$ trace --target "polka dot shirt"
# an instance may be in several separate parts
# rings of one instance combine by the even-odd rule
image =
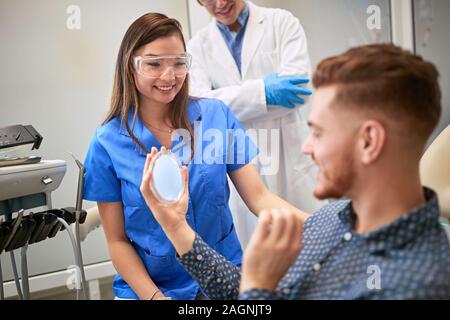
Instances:
[[[240,269],[213,250],[197,235],[192,250],[178,259],[187,270],[197,281],[208,297],[212,299],[390,299],[450,299],[450,245],[444,230],[439,223],[439,208],[436,195],[433,191],[425,188],[426,203],[390,224],[370,233],[356,234],[352,229],[356,216],[353,210],[351,201],[346,200],[333,202],[321,209],[306,220],[304,227],[303,248],[300,255],[279,283],[276,291],[253,289],[239,294]]]

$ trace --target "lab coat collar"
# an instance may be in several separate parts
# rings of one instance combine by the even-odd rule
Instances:
[[[241,69],[242,73],[242,77],[244,80],[250,65],[253,58],[264,35],[264,21],[265,17],[262,11],[262,9],[250,2],[248,2],[249,8],[249,18],[247,24],[243,42],[242,53],[242,64]]]
[[[212,46],[211,55],[216,60],[215,63],[223,66],[229,71],[228,76],[236,83],[240,83],[241,77],[239,70],[233,57],[227,45],[215,20],[210,23],[209,27],[211,38],[214,39],[214,45]]]

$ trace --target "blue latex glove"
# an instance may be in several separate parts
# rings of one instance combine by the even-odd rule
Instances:
[[[302,76],[287,76],[279,77],[277,73],[270,73],[264,80],[266,100],[267,105],[279,105],[291,109],[295,107],[295,104],[304,104],[306,101],[297,95],[311,95],[312,91],[308,89],[302,87],[296,86],[299,84],[305,84],[309,82],[309,78]]]

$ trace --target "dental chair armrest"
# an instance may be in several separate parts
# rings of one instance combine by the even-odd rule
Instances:
[[[441,211],[441,216],[450,219],[450,172],[449,168],[450,158],[450,126],[449,126],[441,132],[428,148],[423,155],[420,164],[420,171],[422,184],[431,188],[437,193]]]

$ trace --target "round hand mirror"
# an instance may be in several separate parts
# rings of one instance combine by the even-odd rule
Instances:
[[[177,202],[181,198],[184,188],[184,182],[181,169],[181,164],[178,158],[172,153],[169,151],[165,153],[159,152],[156,156],[153,165],[153,176],[150,185],[157,199],[163,203],[170,204]]]

